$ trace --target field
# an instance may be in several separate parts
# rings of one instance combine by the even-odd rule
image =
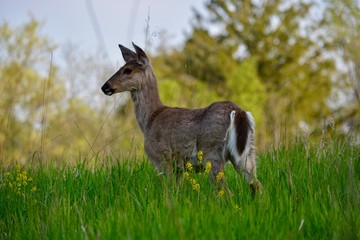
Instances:
[[[83,158],[76,166],[53,167],[36,164],[35,160],[27,166],[14,165],[0,170],[0,239],[360,239],[360,149],[344,143],[330,141],[319,143],[313,146],[301,142],[285,147],[271,149],[258,153],[258,174],[263,186],[263,193],[252,198],[251,191],[230,164],[226,166],[225,175],[233,196],[229,197],[220,193],[210,184],[206,173],[198,174],[189,172],[190,177],[178,181],[158,176],[146,158],[117,160],[109,158],[99,159],[93,168]],[[194,181],[188,179],[194,179],[199,186],[194,188]]]

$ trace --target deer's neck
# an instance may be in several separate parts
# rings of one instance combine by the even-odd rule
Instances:
[[[151,68],[145,71],[145,78],[142,87],[142,89],[137,91],[131,92],[131,96],[134,103],[134,110],[137,121],[143,133],[145,134],[147,125],[150,117],[154,112],[163,106],[162,102],[161,102],[158,90],[157,81],[155,76]]]

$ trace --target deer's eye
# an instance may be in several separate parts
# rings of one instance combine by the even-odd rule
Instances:
[[[123,72],[123,74],[128,75],[132,73],[132,69],[130,68],[125,68]]]

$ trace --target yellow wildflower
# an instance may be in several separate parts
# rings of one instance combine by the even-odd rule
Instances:
[[[234,205],[235,211],[236,211],[240,212],[241,210],[241,208],[236,204]]]
[[[186,174],[185,178],[189,181],[192,186],[192,189],[198,191],[200,190],[200,185],[201,184],[197,183],[196,179],[190,177],[189,174]]]
[[[188,172],[184,172],[184,178],[187,179],[189,178],[190,174]]]
[[[197,154],[198,162],[200,165],[202,163],[203,157],[203,151],[201,150],[199,150]]]
[[[216,182],[217,182],[221,181],[224,176],[224,172],[222,171],[220,171],[216,177]]]
[[[17,172],[20,172],[21,166],[20,164],[16,164],[15,168]]]
[[[211,170],[212,167],[211,162],[207,162],[205,168],[205,173],[209,174]]]
[[[194,185],[197,183],[195,179],[193,178],[191,179],[190,180],[191,184]]]
[[[220,197],[222,197],[224,194],[224,190],[219,190],[218,195]]]
[[[4,184],[5,183],[2,187],[4,190],[6,187],[10,190],[12,190],[8,193],[11,194],[21,195],[25,197],[26,192],[29,190],[33,191],[37,189],[33,184],[33,178],[28,176],[28,173],[25,169],[24,171],[22,167],[20,164],[16,164],[14,168],[10,171],[5,172]]]
[[[200,190],[200,184],[196,183],[197,184],[193,184],[192,188],[193,186],[193,190],[198,191]]]
[[[31,189],[32,192],[36,191],[37,189],[36,185],[35,187],[34,185]]]
[[[192,171],[193,168],[191,163],[190,162],[186,162],[186,168],[187,170]]]

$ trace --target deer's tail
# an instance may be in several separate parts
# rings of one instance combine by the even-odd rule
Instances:
[[[253,116],[250,112],[240,111],[232,111],[230,114],[230,124],[227,135],[227,149],[238,166],[240,161],[244,161],[254,147],[254,142],[255,124]]]

